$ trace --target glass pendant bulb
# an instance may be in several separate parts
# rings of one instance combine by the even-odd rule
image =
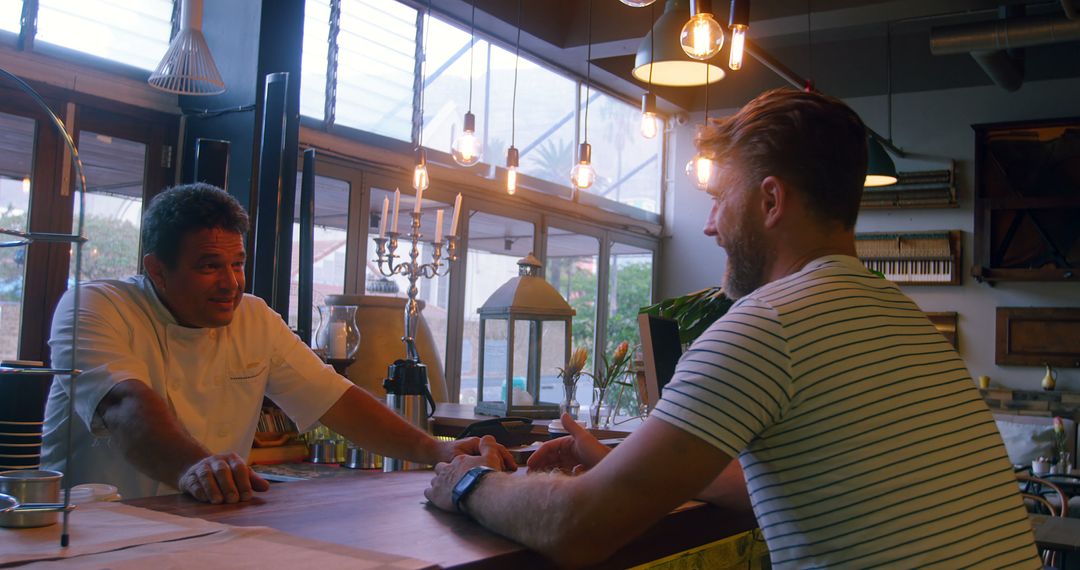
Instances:
[[[415,190],[419,192],[427,189],[430,182],[429,175],[426,164],[426,155],[422,147],[417,150],[417,162],[413,172],[412,185]]]
[[[686,165],[685,172],[699,189],[706,190],[715,183],[718,175],[718,165],[715,161],[703,155],[699,154],[691,159]]]
[[[572,169],[570,173],[571,184],[578,189],[587,189],[595,182],[596,174],[591,164],[591,146],[587,143],[581,143],[579,150],[579,162]]]
[[[620,0],[624,4],[633,7],[646,7],[654,3],[657,0]]]
[[[644,93],[642,100],[642,112],[640,126],[640,132],[643,137],[647,139],[655,138],[661,129],[662,120],[656,112],[656,99],[654,94],[650,93]]]
[[[704,61],[713,58],[722,48],[725,38],[722,28],[712,15],[706,12],[698,12],[690,18],[683,27],[680,36],[680,43],[685,53],[691,58]]]
[[[451,154],[455,162],[462,166],[468,167],[474,165],[481,160],[482,148],[480,140],[475,136],[475,116],[470,112],[466,112],[464,119],[464,125],[462,133],[456,138],[451,147]]]
[[[506,163],[507,169],[506,190],[509,195],[515,194],[517,186],[517,171],[519,164],[519,151],[515,146],[508,147]]]
[[[736,71],[741,69],[745,45],[745,40],[747,28],[744,26],[738,25],[732,27],[732,39],[729,51],[729,69]]]

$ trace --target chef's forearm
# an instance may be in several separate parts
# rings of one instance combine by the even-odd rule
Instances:
[[[374,451],[382,455],[422,463],[431,464],[447,459],[439,456],[439,448],[435,439],[406,421],[393,411],[366,392],[354,386],[349,388],[322,417],[320,421],[334,431],[344,436],[357,446]]]
[[[158,481],[176,487],[182,474],[193,464],[210,455],[209,451],[190,436],[169,410],[164,400],[143,383],[136,380],[126,380],[115,385],[98,404],[97,412],[104,422],[113,441],[121,450],[126,459],[141,472]]]

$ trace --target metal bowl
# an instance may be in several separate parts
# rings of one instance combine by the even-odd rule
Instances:
[[[0,527],[21,528],[46,526],[57,523],[57,509],[45,509],[46,506],[53,507],[59,501],[62,473],[48,470],[15,470],[0,472],[0,494],[8,495],[16,501],[16,505],[8,509],[0,509]],[[35,510],[20,512],[19,505],[28,506],[27,504],[44,504],[35,506]]]

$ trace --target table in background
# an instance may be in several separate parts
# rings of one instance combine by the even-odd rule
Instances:
[[[470,404],[438,403],[432,420],[433,426],[433,434],[438,435],[457,436],[469,425],[478,421],[492,419],[493,416],[478,415],[474,411],[474,406]],[[639,419],[634,418],[618,417],[617,423],[606,429],[594,429],[588,430],[599,439],[605,439],[625,437],[644,422]],[[545,439],[549,437],[548,426],[553,420],[533,420],[532,432],[539,439]]]
[[[437,563],[447,568],[549,568],[553,565],[540,555],[485,529],[466,517],[444,512],[426,504],[423,493],[433,475],[429,470],[390,473],[362,473],[355,477],[274,484],[268,492],[259,494],[250,502],[231,505],[213,505],[198,503],[182,495],[145,498],[128,501],[132,505],[174,514],[241,526],[267,526],[293,535],[391,554],[398,554]],[[608,560],[603,567],[624,568],[650,561],[753,529],[757,525],[753,517],[740,519],[709,505],[695,503],[670,514]]]

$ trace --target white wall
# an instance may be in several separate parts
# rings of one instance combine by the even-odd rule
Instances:
[[[990,375],[992,384],[1017,389],[1038,389],[1044,370],[1034,367],[998,366],[994,364],[995,309],[1000,306],[1023,307],[1080,307],[1080,283],[1000,283],[992,287],[968,276],[973,248],[973,188],[974,124],[1080,116],[1080,78],[1026,83],[1018,92],[1010,93],[996,87],[984,87],[893,95],[892,139],[904,151],[956,160],[960,203],[959,208],[872,210],[861,212],[856,231],[944,230],[955,229],[963,230],[963,286],[903,287],[905,291],[926,311],[957,311],[960,351],[973,375]],[[676,127],[671,135],[669,185],[665,224],[668,235],[663,238],[659,298],[667,298],[719,283],[723,268],[724,253],[701,230],[711,202],[683,175],[683,167],[693,154],[693,126],[702,122],[698,113],[688,125]],[[887,135],[886,98],[874,97],[847,100],[871,128]],[[1060,369],[1058,389],[1080,391],[1080,368]],[[897,160],[898,170],[924,170],[941,168],[941,163]],[[715,113],[717,117],[733,111]]]

